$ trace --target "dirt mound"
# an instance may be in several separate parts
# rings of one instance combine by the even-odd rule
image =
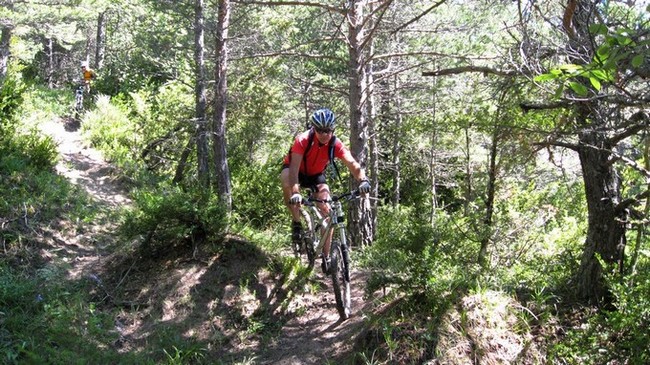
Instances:
[[[463,364],[474,363],[497,364],[535,364],[544,363],[544,357],[528,332],[523,330],[527,326],[521,318],[521,311],[525,309],[511,298],[507,297],[500,293],[489,291],[464,297],[456,307],[447,312],[443,319],[437,351],[440,355],[435,364]]]

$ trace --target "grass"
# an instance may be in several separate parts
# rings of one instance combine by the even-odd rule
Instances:
[[[1,280],[0,285],[0,302],[3,309],[2,316],[3,331],[0,340],[0,356],[6,364],[31,363],[66,364],[73,363],[115,363],[119,358],[122,363],[129,358],[108,349],[111,343],[117,339],[117,333],[113,329],[113,320],[109,313],[98,311],[91,299],[85,294],[86,290],[78,283],[70,283],[60,276],[60,272],[45,272],[41,270],[39,276],[34,277],[11,268],[4,260],[0,265]]]

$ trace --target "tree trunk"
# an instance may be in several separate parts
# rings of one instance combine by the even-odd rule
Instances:
[[[469,126],[464,127],[465,137],[465,152],[466,174],[465,179],[466,183],[465,190],[464,213],[466,216],[469,215],[469,211],[470,203],[472,200],[473,190],[472,186],[473,182],[472,175],[471,154],[470,150],[471,146],[471,143],[469,131]]]
[[[45,47],[46,58],[47,62],[46,69],[46,78],[47,84],[50,89],[54,87],[54,43],[52,38],[48,37],[45,41],[46,42]]]
[[[95,65],[94,65],[97,70],[101,69],[103,66],[105,55],[106,31],[106,27],[105,23],[106,19],[106,11],[99,12],[97,23],[97,28],[95,56]]]
[[[12,34],[12,28],[7,25],[3,25],[0,35],[0,81],[3,80],[6,75],[9,61],[10,53],[10,42]],[[2,85],[1,81],[0,85]]]
[[[611,155],[607,137],[600,128],[585,128],[579,136],[580,145],[579,154],[585,187],[585,194],[588,212],[588,226],[585,244],[578,273],[578,293],[580,297],[587,299],[590,303],[607,305],[612,299],[603,279],[603,270],[611,272],[615,270],[617,264],[622,265],[623,254],[626,243],[625,226],[627,219],[627,214],[626,210],[618,211],[617,206],[621,199],[620,178],[610,161]],[[599,257],[606,265],[605,269],[600,265]]]
[[[227,76],[228,54],[227,44],[228,30],[230,18],[230,0],[218,0],[218,16],[216,46],[215,50],[217,58],[215,68],[215,112],[213,128],[213,147],[215,163],[215,178],[216,190],[229,211],[232,207],[231,186],[229,169],[227,161],[226,134],[226,113],[227,91]]]
[[[190,137],[186,145],[181,154],[175,173],[174,177],[172,181],[173,184],[179,184],[183,181],[184,177],[185,169],[187,165],[187,161],[192,151],[192,146],[194,142],[194,138]]]
[[[607,305],[611,303],[611,295],[604,280],[603,273],[615,271],[617,263],[622,270],[623,257],[626,241],[626,231],[627,211],[616,208],[621,200],[621,180],[611,160],[611,151],[616,143],[610,141],[605,131],[610,123],[604,119],[608,113],[604,112],[605,105],[601,105],[598,100],[576,105],[577,124],[582,127],[578,137],[580,146],[578,150],[584,181],[588,215],[588,228],[577,279],[578,295],[593,304]],[[589,31],[589,27],[596,14],[595,3],[587,0],[572,0],[566,10],[564,16],[564,26],[569,37],[569,48],[582,51],[571,56],[571,61],[579,65],[592,58],[594,52]],[[607,266],[602,268],[599,258]]]
[[[631,277],[636,277],[636,269],[642,245],[646,237],[647,223],[643,222],[638,225],[637,230],[637,235],[635,245],[631,257],[629,265],[629,272]],[[650,172],[650,137],[645,135],[644,140],[644,154],[643,152],[644,169]],[[646,217],[650,216],[650,199],[645,199],[644,216]],[[646,189],[650,190],[650,183],[647,183]]]
[[[379,155],[376,124],[377,120],[377,105],[375,95],[375,72],[374,68],[375,64],[371,57],[375,52],[375,47],[374,36],[368,40],[368,61],[366,64],[366,82],[368,86],[367,93],[368,97],[367,102],[366,114],[368,115],[368,135],[370,136],[368,142],[370,153],[369,159],[370,165],[366,173],[370,179],[372,185],[371,196],[375,197],[379,195]],[[377,230],[378,200],[370,200],[370,226],[372,230],[371,237],[375,237]],[[371,29],[375,27],[374,19],[371,18],[367,25]],[[373,13],[374,9],[374,5],[370,5],[370,12]],[[368,243],[371,244],[372,240]]]
[[[495,124],[492,139],[489,157],[488,178],[486,196],[486,200],[485,215],[481,235],[480,248],[478,256],[478,263],[485,268],[488,263],[487,256],[487,251],[489,243],[492,241],[492,233],[494,204],[496,189],[498,148],[500,137],[499,128]],[[497,120],[500,118],[494,118]]]
[[[437,187],[436,189],[437,182],[436,171],[437,160],[436,157],[437,135],[437,78],[433,78],[432,107],[432,125],[430,157],[430,170],[431,192],[431,205],[430,224],[433,228],[438,207]],[[434,68],[436,67],[436,63],[434,59]]]
[[[350,124],[351,131],[350,136],[350,151],[364,169],[367,163],[366,149],[367,145],[367,123],[364,105],[367,96],[366,69],[363,47],[364,34],[363,29],[363,7],[366,0],[352,0],[350,4],[347,18],[348,22],[349,78]],[[372,232],[373,232],[370,206],[367,200],[361,200],[359,205],[352,205],[350,211],[350,234],[352,243],[364,246],[369,244],[373,241]]]
[[[394,112],[395,123],[393,135],[392,158],[392,165],[394,169],[393,176],[393,186],[392,203],[393,207],[399,206],[401,199],[401,160],[400,162],[401,154],[401,132],[403,121],[401,107],[399,76],[395,75],[393,79],[394,83],[393,86],[395,98],[394,99],[395,107]]]
[[[204,25],[204,0],[195,0],[195,42],[194,49],[196,86],[195,87],[195,109],[196,127],[197,172],[199,181],[202,187],[207,188],[210,186],[208,144],[206,126],[206,111],[207,107],[205,65],[204,56],[205,52],[204,37],[205,28]]]
[[[372,59],[368,56],[368,64],[366,68],[367,98],[366,107],[366,112],[368,120],[369,148],[370,153],[369,160],[369,167],[367,173],[372,187],[370,195],[377,198],[379,191],[379,155],[377,139],[376,119],[377,115],[375,93],[375,86],[374,63]],[[375,237],[376,234],[378,214],[378,200],[370,200],[370,209],[371,217],[370,226],[372,230],[371,237]],[[375,51],[374,46],[374,37],[368,40],[368,55],[372,55]],[[368,23],[371,29],[375,26],[373,18]],[[371,4],[371,14],[373,9]]]

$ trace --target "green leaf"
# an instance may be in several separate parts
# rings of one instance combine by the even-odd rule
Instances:
[[[643,64],[644,60],[644,56],[643,54],[639,54],[634,57],[631,62],[632,66],[636,68],[640,67]]]
[[[596,53],[599,57],[602,60],[607,59],[609,56],[611,49],[611,47],[607,44],[603,44],[597,49]]]
[[[606,81],[612,81],[612,79],[611,74],[601,69],[591,70],[591,76],[598,78],[599,80]]]
[[[601,84],[598,78],[594,77],[590,77],[589,79],[592,85],[596,90],[600,91],[601,87]]]
[[[570,73],[574,73],[578,71],[580,71],[584,68],[580,65],[572,64],[564,64],[559,67],[560,69]]]
[[[608,28],[603,24],[593,24],[589,26],[589,30],[591,34],[598,35],[602,35],[607,34],[608,30]]]
[[[578,82],[572,81],[569,83],[569,87],[576,93],[581,96],[586,96],[588,93],[588,89],[582,84]]]
[[[625,33],[623,34],[618,35],[614,35],[618,42],[618,44],[624,46],[631,45],[634,43],[632,39]]]
[[[557,78],[559,76],[551,73],[546,73],[548,74],[543,74],[539,75],[534,78],[534,81],[539,82],[543,82],[552,80]]]

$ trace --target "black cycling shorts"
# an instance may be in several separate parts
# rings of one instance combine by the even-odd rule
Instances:
[[[310,190],[314,191],[318,191],[317,186],[321,184],[326,184],[326,178],[324,172],[316,175],[307,176],[301,173],[300,172],[298,178],[299,184],[302,188],[312,189]],[[288,169],[290,166],[283,165],[283,169]]]

